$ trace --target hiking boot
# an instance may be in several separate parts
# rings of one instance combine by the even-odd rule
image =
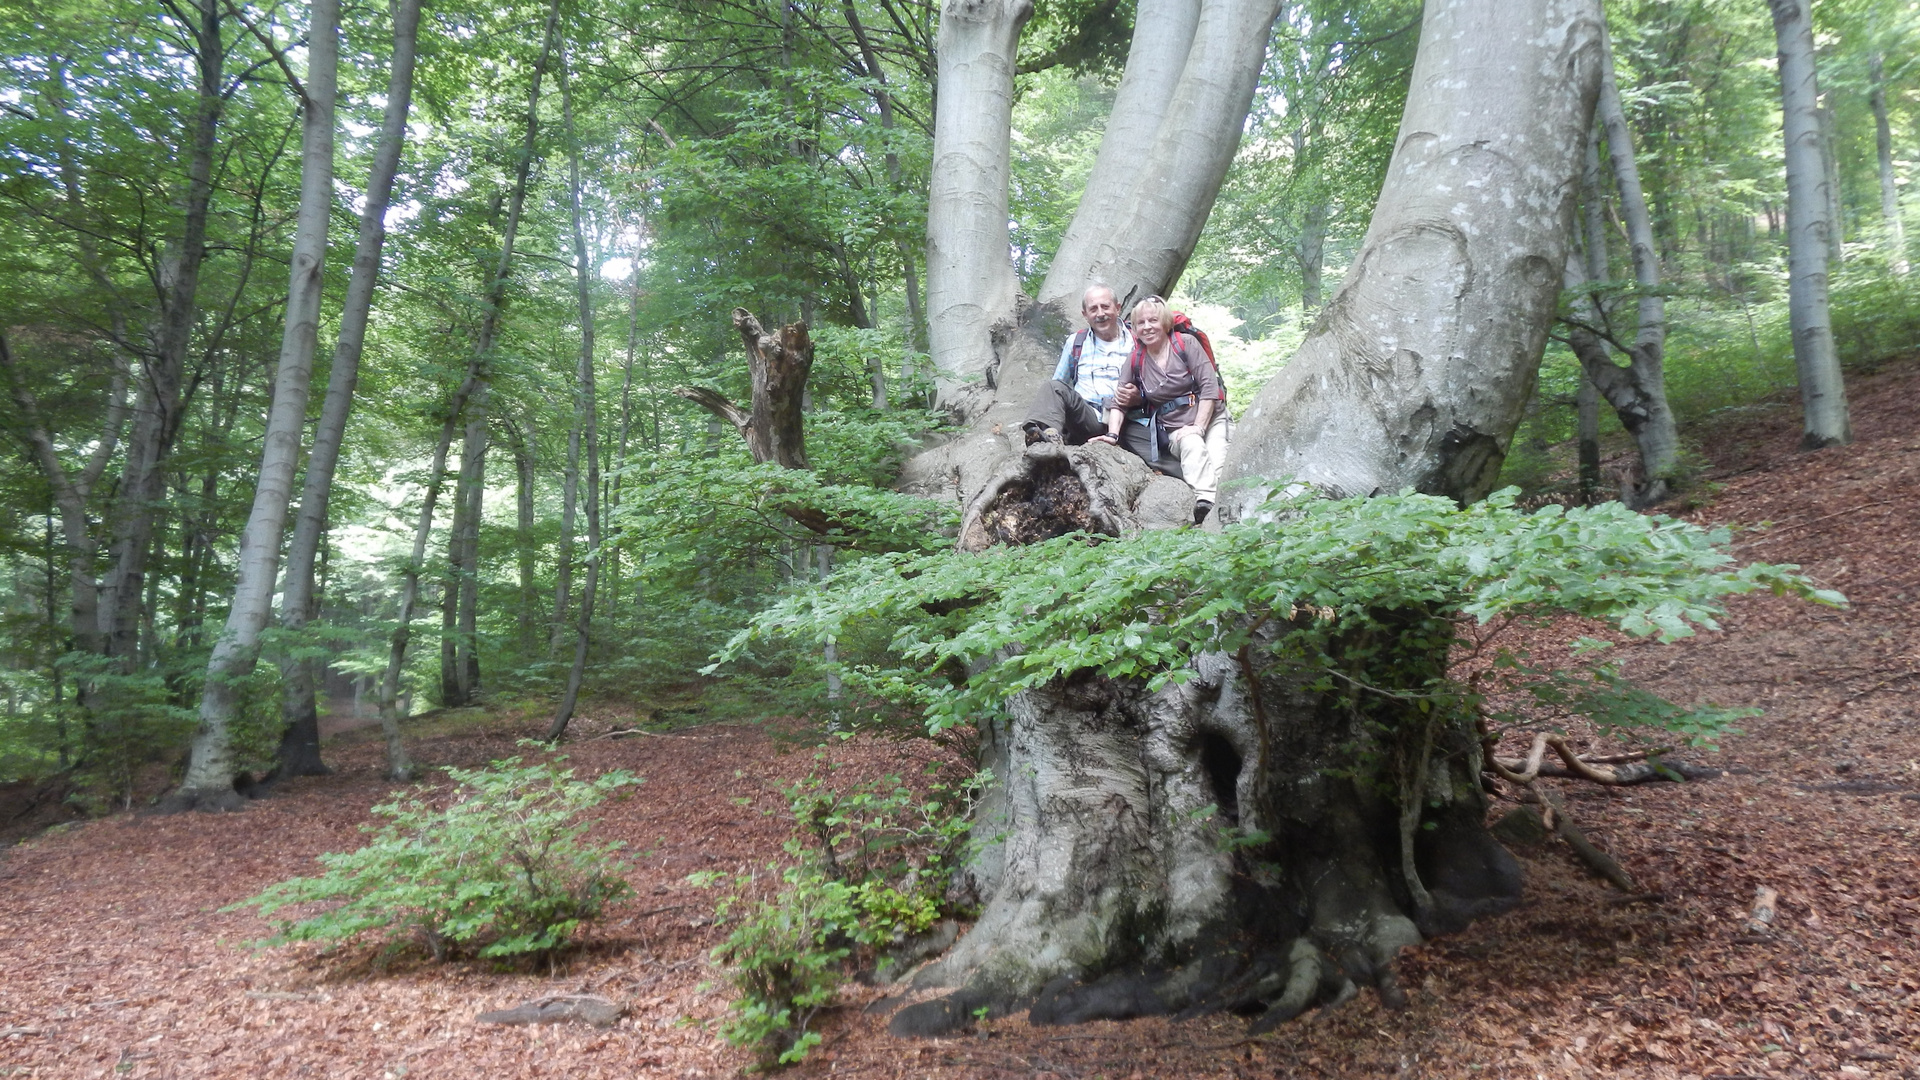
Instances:
[[[1196,526],[1202,524],[1212,509],[1214,504],[1210,501],[1204,500],[1197,500],[1194,507],[1193,521]]]
[[[1063,445],[1063,440],[1058,430],[1044,425],[1036,421],[1029,421],[1023,425],[1025,445],[1030,446],[1040,443],[1046,443],[1056,445]]]

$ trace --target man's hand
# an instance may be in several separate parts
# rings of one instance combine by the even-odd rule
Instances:
[[[1141,405],[1141,396],[1138,386],[1132,383],[1123,383],[1118,386],[1114,395],[1113,404],[1121,408],[1133,408]]]

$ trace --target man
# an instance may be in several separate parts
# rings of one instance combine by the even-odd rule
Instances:
[[[1138,391],[1120,387],[1134,345],[1132,335],[1120,320],[1119,304],[1111,288],[1094,284],[1083,293],[1082,313],[1089,328],[1074,334],[1065,342],[1053,379],[1043,389],[1022,426],[1027,446],[1044,441],[1076,446],[1090,441],[1119,442],[1144,460],[1151,461],[1150,430],[1144,422],[1128,420],[1118,439],[1108,434],[1104,411],[1110,406],[1130,408],[1139,404]],[[1169,461],[1154,465],[1164,472],[1176,467]]]

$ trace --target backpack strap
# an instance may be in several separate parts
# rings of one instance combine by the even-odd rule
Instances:
[[[1081,330],[1074,335],[1069,359],[1066,383],[1071,386],[1077,384],[1077,367],[1086,341],[1091,331],[1087,330]]]

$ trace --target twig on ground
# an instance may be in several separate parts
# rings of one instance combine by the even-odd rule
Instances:
[[[1778,901],[1778,891],[1764,885],[1756,887],[1755,897],[1747,926],[1749,933],[1763,935],[1771,931]]]

